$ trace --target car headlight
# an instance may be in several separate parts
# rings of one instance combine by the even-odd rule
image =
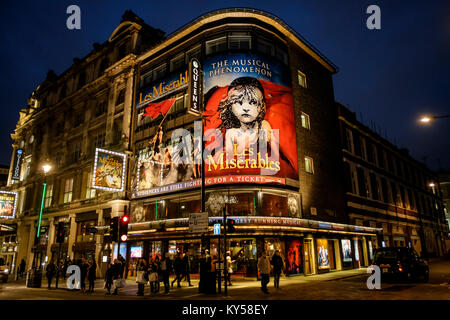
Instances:
[[[8,269],[4,269],[4,273],[8,273],[9,270]]]

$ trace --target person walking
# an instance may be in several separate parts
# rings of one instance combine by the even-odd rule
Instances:
[[[268,294],[269,292],[267,289],[267,285],[270,281],[269,276],[270,278],[270,261],[266,251],[267,250],[263,250],[262,254],[259,259],[258,262],[258,269],[261,275],[261,289],[264,293]]]
[[[189,286],[193,286],[191,283],[190,278],[191,266],[189,258],[190,257],[186,254],[184,254],[182,260],[182,276],[181,281],[185,280],[188,282]]]
[[[22,277],[23,279],[25,270],[26,266],[26,263],[24,259],[22,259],[19,266],[19,273],[21,279]]]
[[[114,264],[112,267],[113,282],[114,286],[114,290],[113,295],[118,295],[118,280],[119,282],[122,278],[123,274],[123,269],[124,271],[122,264],[118,259],[114,259]]]
[[[82,258],[80,264],[80,293],[85,293],[85,281],[86,279],[89,266],[87,263],[85,258]]]
[[[174,280],[172,281],[171,286],[173,287],[174,282],[177,281],[178,286],[176,287],[180,288],[182,286],[180,285],[182,270],[182,261],[180,255],[180,253],[177,253],[177,255],[173,264],[173,266],[176,276]]]
[[[145,284],[148,280],[148,275],[147,268],[144,262],[145,261],[140,261],[139,265],[138,263],[137,272],[136,281],[138,284],[138,290],[137,295],[140,296],[144,296]]]
[[[236,261],[232,261],[231,255],[230,251],[227,251],[226,254],[226,262],[227,274],[227,278],[223,280],[228,281],[228,286],[232,286],[231,279],[231,274],[233,273],[232,264],[232,263]]]
[[[51,260],[49,264],[47,265],[46,270],[46,276],[48,280],[48,287],[49,291],[51,289],[51,285],[52,279],[54,276],[56,272],[56,268],[55,265],[52,260]]]
[[[150,292],[156,294],[158,290],[158,283],[159,285],[158,276],[158,263],[156,263],[156,258],[152,259],[151,259],[148,270],[150,286]]]
[[[64,262],[63,271],[63,278],[65,281],[66,277],[67,271],[68,266],[69,266],[73,263],[70,260],[70,258],[66,258]]]
[[[106,271],[104,280],[105,282],[104,288],[107,290],[106,295],[110,295],[111,293],[111,287],[113,283],[114,272],[113,267],[111,263],[109,263],[108,266],[107,271]]]
[[[279,287],[280,276],[284,265],[283,260],[280,254],[280,251],[278,250],[277,249],[271,260],[271,263],[273,267],[274,283],[274,287],[278,289]]]
[[[170,283],[169,278],[170,272],[172,268],[172,260],[171,262],[169,253],[165,253],[165,254],[160,264],[161,267],[160,270],[162,276],[162,280],[164,284],[165,294],[168,294],[170,290]]]
[[[96,269],[97,267],[96,262],[94,258],[91,258],[89,264],[87,277],[88,277],[89,286],[88,293],[93,293],[94,291],[96,276]]]

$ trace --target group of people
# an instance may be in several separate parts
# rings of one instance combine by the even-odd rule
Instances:
[[[274,278],[274,287],[278,289],[279,285],[280,277],[284,267],[284,262],[282,258],[279,250],[276,250],[274,255],[270,259],[265,249],[262,253],[258,261],[258,269],[261,275],[261,289],[264,293],[269,294],[267,287],[267,285],[270,281],[270,277],[271,265],[272,269]]]
[[[46,275],[48,282],[48,289],[52,289],[51,288],[52,279],[55,278],[55,287],[58,288],[58,281],[61,275],[65,281],[67,275],[67,270],[69,266],[75,264],[80,268],[80,293],[93,293],[94,291],[96,275],[97,266],[96,262],[94,258],[86,259],[82,258],[72,262],[68,257],[65,261],[61,260],[55,264],[52,259],[46,267]],[[86,292],[86,278],[89,283],[89,287]]]
[[[183,280],[187,281],[189,286],[193,286],[190,279],[191,267],[191,262],[188,255],[178,252],[173,262],[168,252],[160,259],[158,255],[150,259],[149,263],[144,259],[142,259],[138,262],[136,280],[138,284],[138,290],[137,295],[142,296],[144,295],[145,285],[148,281],[150,285],[150,294],[156,294],[160,292],[160,282],[163,282],[164,286],[164,292],[165,294],[169,293],[171,285],[173,287],[174,283],[177,282],[177,288],[181,287],[181,283]],[[170,284],[169,277],[172,270],[175,274],[175,278]]]

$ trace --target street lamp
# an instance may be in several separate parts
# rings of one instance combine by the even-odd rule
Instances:
[[[46,189],[47,185],[46,180],[47,173],[50,172],[51,168],[52,168],[50,164],[47,162],[42,165],[42,168],[44,172],[44,179],[42,196],[40,210],[38,222],[36,237],[36,241],[38,241],[40,236],[40,229],[42,217],[43,210],[44,206]]]
[[[418,120],[421,122],[425,124],[429,123],[434,120],[440,118],[450,118],[450,115],[433,116],[429,115],[424,115]]]

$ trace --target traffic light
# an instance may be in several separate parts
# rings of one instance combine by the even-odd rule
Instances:
[[[56,238],[56,242],[59,243],[64,243],[64,238],[65,234],[64,229],[64,222],[59,222],[58,225]]]
[[[235,231],[235,221],[232,219],[227,219],[227,233],[234,233]]]
[[[117,242],[118,240],[119,217],[112,217],[110,223],[110,236],[112,241]]]
[[[128,226],[129,220],[130,220],[128,215],[123,215],[120,220],[119,229],[119,235],[120,241],[124,242],[127,240]]]

